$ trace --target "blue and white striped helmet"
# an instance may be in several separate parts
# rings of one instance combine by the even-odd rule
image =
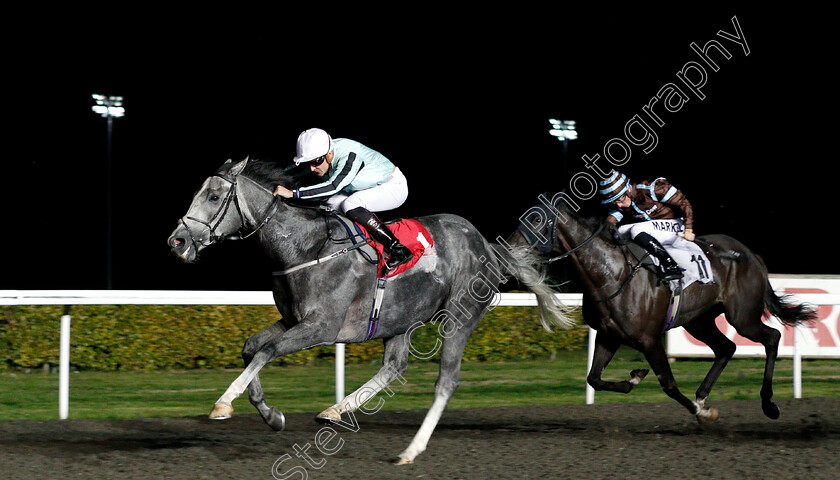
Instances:
[[[615,170],[613,170],[611,175],[599,182],[600,187],[599,192],[602,197],[604,197],[601,202],[603,204],[613,203],[628,191],[630,184],[629,179],[623,174]]]

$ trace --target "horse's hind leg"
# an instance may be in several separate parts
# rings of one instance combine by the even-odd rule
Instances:
[[[635,385],[637,385],[644,379],[648,372],[646,369],[637,369],[632,371],[630,380],[615,382],[606,381],[602,380],[602,374],[620,346],[620,342],[600,332],[596,334],[595,347],[592,365],[587,377],[587,382],[595,391],[610,391],[622,393],[629,393]]]
[[[698,404],[703,405],[715,383],[734,354],[736,349],[735,344],[724,335],[717,327],[714,321],[719,312],[715,311],[701,318],[699,318],[689,324],[684,325],[684,328],[693,336],[710,347],[713,351],[715,355],[715,359],[709,371],[696,392],[696,400]]]
[[[384,341],[385,349],[383,356],[383,365],[376,375],[359,388],[345,398],[339,403],[328,408],[316,416],[316,421],[323,423],[336,423],[340,421],[342,413],[353,412],[361,408],[363,413],[374,413],[381,408],[382,400],[371,406],[366,405],[368,401],[381,391],[385,389],[389,396],[393,396],[393,392],[386,388],[395,380],[400,379],[401,383],[406,383],[402,376],[407,369],[408,357],[408,342],[405,334],[389,338]]]
[[[429,440],[444,410],[459,384],[459,376],[462,356],[466,342],[475,325],[469,327],[459,324],[458,330],[442,340],[439,375],[435,385],[434,401],[417,433],[409,445],[399,456],[398,465],[411,464],[416,457],[425,450]]]
[[[763,312],[763,304],[751,312],[739,313],[739,309],[727,306],[726,313],[727,318],[741,336],[763,345],[765,349],[766,360],[762,387],[760,393],[762,401],[762,409],[766,416],[772,419],[777,419],[780,414],[778,407],[772,400],[773,392],[772,386],[775,363],[778,351],[778,345],[781,338],[780,332],[764,324],[760,319]]]

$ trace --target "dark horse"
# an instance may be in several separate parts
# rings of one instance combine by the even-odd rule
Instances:
[[[368,336],[369,315],[377,284],[376,268],[355,252],[346,252],[350,243],[333,242],[342,227],[321,209],[282,201],[271,194],[277,184],[293,187],[291,180],[270,163],[246,160],[236,163],[229,161],[205,181],[167,242],[175,254],[186,262],[194,262],[199,251],[226,238],[253,235],[263,247],[274,270],[286,270],[288,274],[274,276],[272,291],[282,319],[246,340],[242,354],[246,368],[217,401],[209,417],[217,420],[231,417],[233,409],[230,403],[248,389],[250,400],[270,427],[282,431],[285,421],[281,412],[267,406],[258,375],[260,369],[280,356],[321,345],[361,342]],[[539,273],[539,258],[528,248],[504,246],[488,242],[468,221],[453,215],[442,214],[418,218],[432,235],[434,245],[413,268],[387,280],[378,327],[373,338],[383,339],[385,349],[382,368],[369,382],[317,416],[319,422],[340,422],[343,415],[363,409],[372,396],[405,373],[409,354],[418,352],[410,342],[412,332],[429,322],[437,326],[436,346],[440,353],[440,372],[435,387],[434,401],[412,443],[399,455],[400,463],[411,463],[424,449],[447,403],[459,384],[460,361],[468,338],[492,302],[499,285],[512,276],[536,294],[544,327],[569,327],[574,323]],[[316,259],[332,256],[331,260],[313,264]],[[422,352],[427,359],[437,351]],[[308,268],[294,268],[311,263]]]
[[[736,346],[715,326],[715,318],[723,313],[740,335],[765,346],[766,360],[761,395],[764,414],[773,419],[779,418],[779,409],[772,401],[772,380],[780,333],[761,322],[765,309],[788,326],[814,319],[814,310],[800,305],[793,305],[776,295],[769,282],[767,269],[762,259],[737,240],[721,234],[699,237],[698,244],[704,247],[711,264],[714,282],[706,284],[694,282],[683,293],[679,313],[674,327],[681,326],[713,350],[715,358],[710,370],[696,392],[696,400],[692,401],[678,390],[662,343],[671,291],[667,286],[658,286],[656,272],[645,269],[635,269],[636,262],[628,247],[615,241],[608,228],[601,228],[602,219],[582,217],[571,210],[578,207],[564,192],[549,200],[541,195],[541,205],[523,214],[521,227],[510,240],[511,244],[527,244],[526,235],[544,253],[553,243],[553,252],[569,256],[583,287],[583,315],[585,322],[597,332],[594,357],[587,381],[594,389],[627,393],[644,378],[648,371],[644,369],[633,370],[630,380],[615,382],[601,380],[603,371],[621,345],[627,345],[643,353],[667,395],[677,401],[700,419],[717,420],[718,410],[706,406],[705,402],[714,384],[734,353]]]

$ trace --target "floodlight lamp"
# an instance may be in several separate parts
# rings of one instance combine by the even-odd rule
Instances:
[[[92,110],[103,117],[123,117],[125,114],[125,109],[122,105],[123,100],[123,96],[106,96],[93,93],[92,98],[96,101],[96,105],[92,106]]]
[[[574,140],[578,138],[576,130],[576,121],[570,120],[566,120],[548,119],[552,127],[548,134],[557,137],[559,141]]]

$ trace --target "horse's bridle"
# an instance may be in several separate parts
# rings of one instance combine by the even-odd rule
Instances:
[[[179,221],[186,229],[193,246],[197,251],[199,242],[185,220],[190,220],[206,226],[209,230],[210,235],[209,239],[211,244],[221,242],[225,240],[235,240],[246,239],[258,232],[262,227],[266,225],[271,218],[276,212],[281,202],[281,198],[275,196],[263,219],[256,228],[247,233],[242,233],[246,229],[247,222],[238,202],[237,189],[237,178],[226,176],[220,173],[213,174],[231,184],[227,194],[215,214],[207,221],[202,220],[191,216],[184,216]],[[227,214],[231,205],[234,205],[238,213],[241,225],[239,229],[236,233],[221,235],[216,235],[216,230],[223,221]]]
[[[585,246],[598,236],[605,227],[606,224],[602,222],[596,230],[591,235],[578,245],[574,247],[568,251],[560,255],[544,260],[543,263],[549,264],[554,262],[568,257]]]
[[[534,222],[527,223],[523,220],[517,228],[517,230],[526,241],[542,255],[548,255],[553,253],[557,238],[556,226],[561,221],[559,217],[560,212],[555,208],[544,203],[540,203],[528,211],[535,210],[540,214],[538,222],[545,217],[545,223],[539,227],[540,231],[536,232],[530,227],[534,226]],[[579,245],[562,254],[542,260],[542,264],[550,264],[554,262],[568,257],[588,244],[597,236],[598,236],[606,225],[602,222],[595,232],[593,233]]]
[[[568,257],[588,244],[596,237],[597,237],[606,226],[606,222],[601,222],[598,228],[587,238],[577,246],[562,254],[542,261],[545,265]],[[643,266],[645,258],[651,254],[647,253],[635,266],[628,262],[632,268],[630,275],[625,279],[619,287],[618,290],[607,297],[596,301],[596,303],[604,303],[616,297],[625,290],[629,283]]]

